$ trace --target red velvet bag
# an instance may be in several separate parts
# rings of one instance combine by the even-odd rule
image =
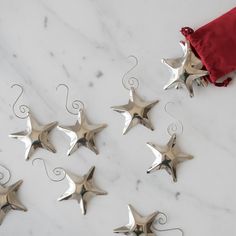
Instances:
[[[225,14],[216,19],[200,28],[194,32],[191,28],[187,27],[182,28],[181,32],[186,38],[190,43],[193,49],[199,57],[205,67],[209,73],[208,80],[213,83],[217,86],[227,86],[232,79],[228,78],[222,82],[217,82],[217,80],[226,75],[236,70],[236,7]]]

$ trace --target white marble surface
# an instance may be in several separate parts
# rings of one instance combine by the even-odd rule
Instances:
[[[166,227],[181,226],[187,236],[231,236],[236,235],[236,198],[235,181],[236,153],[235,149],[236,137],[235,107],[236,85],[235,81],[227,88],[217,88],[210,85],[207,89],[195,88],[196,97],[190,100],[185,91],[163,91],[162,87],[169,78],[169,70],[159,62],[162,57],[173,57],[182,54],[178,42],[182,38],[179,32],[180,27],[188,25],[196,28],[234,7],[236,0],[181,0],[175,1],[137,0],[0,0],[0,105],[1,126],[0,139],[0,161],[12,170],[12,182],[22,178],[24,182],[19,191],[19,196],[28,209],[27,213],[15,211],[9,213],[0,229],[0,236],[82,235],[87,236],[97,235],[110,236],[113,229],[126,223],[128,219],[126,204],[131,203],[144,215],[159,209],[170,217]],[[95,123],[106,122],[109,126],[97,136],[97,145],[101,153],[98,157],[86,149],[82,149],[69,158],[65,156],[70,140],[58,130],[53,131],[51,138],[57,149],[57,154],[53,154],[41,149],[33,156],[45,158],[50,168],[61,165],[78,174],[84,174],[93,164],[97,167],[95,175],[97,184],[110,194],[95,198],[90,202],[87,216],[82,216],[78,205],[75,201],[57,202],[57,197],[67,189],[66,181],[59,183],[49,182],[40,162],[36,167],[24,161],[24,146],[21,142],[8,138],[8,134],[25,128],[25,121],[15,118],[10,107],[17,95],[17,91],[9,87],[14,83],[21,83],[25,89],[24,98],[20,101],[29,105],[40,122],[45,123],[56,120],[61,124],[73,124],[77,118],[66,113],[64,106],[64,91],[54,91],[58,83],[67,83],[71,88],[71,98],[78,98],[84,101],[90,120]],[[149,100],[158,98],[162,101],[152,110],[151,117],[156,130],[152,132],[139,125],[125,136],[121,135],[124,122],[123,117],[111,110],[110,106],[125,103],[128,99],[128,92],[122,87],[121,78],[131,64],[125,57],[134,53],[139,59],[139,66],[134,74],[140,78],[139,94]],[[163,171],[148,176],[145,172],[155,158],[145,144],[148,140],[164,145],[169,137],[165,129],[172,120],[164,111],[164,105],[169,101],[176,101],[176,106],[170,107],[171,112],[184,123],[184,133],[179,138],[179,144],[184,151],[195,156],[194,160],[183,163],[178,170],[178,183],[172,183],[170,177]],[[178,233],[163,233],[157,235],[177,235]]]

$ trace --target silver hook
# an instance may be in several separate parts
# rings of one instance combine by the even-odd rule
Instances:
[[[170,136],[171,136],[176,133],[177,133],[179,128],[180,128],[180,130],[179,134],[183,134],[183,125],[181,121],[177,119],[169,112],[167,108],[168,106],[168,105],[172,104],[172,105],[176,103],[173,102],[170,102],[166,103],[166,104],[164,108],[166,113],[172,118],[178,122],[173,122],[167,127],[167,131]]]
[[[50,176],[48,172],[47,167],[45,161],[41,158],[36,158],[32,160],[32,165],[34,165],[34,162],[39,160],[43,162],[44,168],[47,176],[51,181],[56,182],[60,182],[64,180],[66,176],[66,172],[65,169],[64,169],[61,167],[57,167],[52,170],[53,174],[56,176],[61,176],[63,173],[63,176],[61,178],[57,179],[55,179],[51,177]]]
[[[153,229],[159,232],[163,232],[174,231],[179,231],[180,232],[182,236],[184,236],[184,231],[180,228],[173,228],[165,229],[159,230],[161,229],[156,229],[154,226]]]
[[[68,107],[69,91],[69,87],[65,84],[59,84],[56,88],[57,91],[58,89],[58,88],[62,86],[66,88],[66,102],[65,107],[68,112],[69,113],[73,115],[78,115],[78,112],[74,112],[70,111]],[[71,103],[73,109],[81,111],[84,110],[84,103],[82,101],[78,100],[76,100],[72,101],[72,105]]]
[[[17,84],[14,84],[10,87],[12,88],[16,86],[20,88],[21,90],[19,95],[13,104],[12,109],[13,112],[15,116],[21,119],[23,119],[27,118],[29,114],[29,110],[30,110],[28,106],[24,104],[23,104],[19,106],[19,110],[22,115],[23,115],[25,116],[21,116],[17,115],[16,110],[15,112],[15,108],[16,104],[22,95],[24,91],[23,87],[21,85]],[[24,115],[25,114],[27,115]]]
[[[127,58],[134,58],[135,60],[135,65],[134,65],[123,75],[122,80],[123,87],[128,90],[130,90],[132,88],[137,89],[139,86],[139,80],[135,77],[131,77],[127,79],[127,81],[125,81],[126,76],[135,68],[138,66],[138,61],[137,57],[133,56],[135,55],[131,55]],[[127,82],[127,84],[125,83]]]
[[[162,225],[166,224],[167,222],[167,215],[166,214],[162,212],[158,212],[157,218],[158,217],[156,220],[156,222]]]
[[[160,217],[156,220],[156,224],[157,223],[161,225],[163,225],[167,223],[167,215],[162,212],[158,212],[157,218],[158,217]],[[177,231],[181,232],[182,236],[184,236],[184,231],[180,228],[176,227],[176,228],[158,229],[154,226],[152,226],[153,229],[159,232]]]
[[[11,178],[11,174],[10,170],[3,165],[0,164],[0,168],[1,167],[6,170],[8,174],[8,178],[4,181],[6,182],[2,182],[4,179],[6,175],[2,172],[0,172],[0,185],[4,186],[5,185],[9,182]]]

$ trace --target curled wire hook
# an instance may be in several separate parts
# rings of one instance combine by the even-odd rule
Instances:
[[[157,218],[158,217],[156,220],[157,223],[161,225],[163,225],[167,223],[167,215],[166,214],[162,212],[158,212]]]
[[[183,236],[184,236],[184,231],[180,228],[174,228],[162,229],[158,229],[154,227],[153,228],[153,229],[159,232],[163,232],[174,231],[179,231],[182,235]]]
[[[129,77],[126,82],[125,80],[126,76],[135,68],[137,67],[138,63],[138,58],[133,55],[131,55],[127,58],[131,58],[135,59],[135,65],[134,65],[123,75],[122,80],[123,87],[128,90],[130,90],[132,88],[137,89],[139,86],[139,80],[135,77]]]
[[[30,110],[28,106],[24,104],[23,104],[19,106],[19,109],[20,113],[24,116],[21,116],[17,115],[15,107],[18,101],[22,95],[24,91],[23,87],[19,84],[14,84],[10,87],[12,88],[17,87],[19,87],[21,90],[19,95],[13,104],[12,109],[13,112],[15,116],[21,119],[23,119],[27,118],[29,114],[29,110]]]
[[[41,158],[36,158],[32,160],[32,165],[34,165],[35,161],[39,161],[39,160],[43,162],[44,168],[47,176],[51,181],[56,182],[60,182],[65,179],[66,175],[66,173],[65,169],[64,169],[61,167],[57,167],[52,170],[53,174],[58,177],[59,176],[64,175],[61,178],[57,179],[50,177],[45,161]]]
[[[4,186],[5,185],[10,181],[11,177],[11,173],[9,169],[3,165],[0,165],[0,167],[1,167],[6,170],[8,174],[8,178],[3,182],[2,182],[4,179],[6,175],[2,172],[0,172],[0,185]]]
[[[65,84],[59,84],[56,88],[57,91],[58,89],[58,88],[62,86],[66,88],[66,100],[65,107],[68,112],[69,113],[73,115],[78,115],[78,112],[74,112],[69,110],[68,106],[69,94],[69,87]],[[71,105],[74,110],[78,110],[80,111],[84,110],[84,103],[82,101],[78,100],[73,100],[75,101],[72,101]]]
[[[158,217],[156,221],[157,224],[164,225],[167,223],[167,215],[162,212],[158,212],[158,216],[156,217]],[[181,232],[182,236],[184,236],[184,231],[180,228],[176,227],[176,228],[158,229],[154,226],[152,226],[154,230],[158,231],[159,232],[177,231]]]
[[[183,125],[181,121],[177,119],[168,111],[167,107],[171,104],[172,104],[172,105],[176,103],[172,102],[169,102],[167,103],[166,104],[164,108],[166,113],[172,118],[176,120],[176,122],[172,122],[171,125],[170,123],[167,129],[167,131],[170,136],[174,134],[175,133],[177,133],[180,128],[179,134],[183,134]]]

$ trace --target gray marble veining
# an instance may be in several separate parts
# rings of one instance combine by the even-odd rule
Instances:
[[[218,88],[211,85],[206,88],[195,88],[195,97],[191,100],[184,90],[162,90],[169,78],[169,71],[161,63],[161,58],[180,56],[179,42],[182,38],[179,29],[183,26],[199,27],[235,6],[235,0],[164,1],[120,0],[0,0],[0,106],[1,127],[0,138],[0,161],[12,170],[13,182],[21,178],[25,182],[19,192],[19,196],[27,207],[29,212],[10,212],[0,228],[0,236],[17,236],[81,235],[88,236],[96,235],[111,236],[116,225],[121,225],[128,220],[126,207],[129,202],[144,215],[157,210],[164,212],[168,215],[168,227],[181,226],[187,236],[205,235],[209,236],[236,235],[236,196],[235,183],[236,151],[235,147],[236,135],[235,81],[228,88]],[[32,166],[30,162],[24,162],[24,148],[21,143],[8,138],[9,133],[26,128],[25,120],[19,120],[12,114],[11,105],[17,96],[17,91],[9,87],[16,82],[24,85],[25,93],[19,102],[29,105],[37,119],[44,124],[56,119],[60,124],[72,124],[76,118],[65,111],[65,97],[54,89],[60,83],[66,83],[71,87],[69,100],[80,99],[86,104],[86,110],[93,123],[106,122],[108,126],[95,141],[101,153],[97,156],[84,148],[70,158],[66,157],[68,139],[55,129],[50,135],[57,150],[56,155],[42,150],[37,151],[34,156],[44,158],[49,166],[49,171],[56,166],[62,166],[79,175],[86,172],[91,166],[96,165],[96,182],[110,194],[105,197],[91,201],[88,215],[82,217],[79,207],[75,207],[74,202],[58,203],[56,200],[67,185],[66,181],[58,183],[49,182],[41,164]],[[151,117],[155,128],[153,132],[141,126],[134,127],[126,136],[122,136],[123,118],[112,111],[111,106],[127,100],[128,92],[123,88],[121,79],[132,63],[125,58],[132,53],[139,58],[139,65],[132,74],[140,79],[139,95],[148,100],[158,97],[160,103],[152,110]],[[169,137],[166,130],[169,123],[173,121],[164,111],[164,106],[169,101],[175,101],[177,105],[171,108],[171,113],[183,122],[184,132],[179,138],[179,144],[183,151],[194,155],[194,159],[178,168],[178,183],[172,183],[168,175],[163,171],[147,176],[146,170],[154,159],[146,145],[147,141],[163,144]]]

